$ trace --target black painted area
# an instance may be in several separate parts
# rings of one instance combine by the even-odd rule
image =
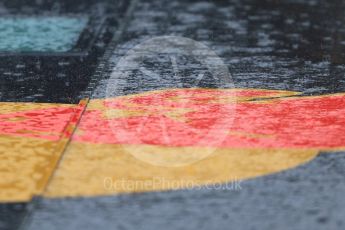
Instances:
[[[41,102],[72,103],[78,103],[81,92],[85,90],[96,67],[99,59],[105,51],[107,46],[116,30],[119,21],[123,15],[124,10],[127,6],[126,1],[70,1],[64,0],[62,1],[5,1],[0,8],[3,17],[17,15],[31,15],[29,16],[82,14],[89,17],[89,23],[80,36],[78,42],[72,50],[64,53],[1,53],[0,58],[0,101]]]
[[[313,1],[295,0],[284,1],[264,0],[224,0],[222,1],[140,1],[121,43],[111,59],[111,66],[109,73],[115,67],[119,59],[125,55],[128,50],[138,44],[155,36],[170,35],[183,36],[203,43],[215,51],[226,63],[232,76],[236,88],[256,88],[290,90],[302,92],[306,95],[314,95],[345,92],[345,15],[345,2],[337,0],[327,1],[317,0]],[[125,92],[132,93],[155,89],[176,87],[176,81],[165,82],[155,81],[149,76],[143,76],[139,73],[120,83],[126,86]],[[195,78],[198,73],[193,66],[184,65],[190,72],[180,73],[182,77],[178,81],[183,83],[183,87],[188,87],[191,78]],[[158,61],[151,65],[151,69],[164,77],[168,77],[171,72],[172,67]],[[95,92],[95,97],[105,97],[105,88],[108,83],[106,78]],[[211,81],[208,86],[213,87]],[[143,81],[138,84],[138,79]]]
[[[63,225],[65,230],[73,230],[77,229],[90,230],[98,229],[100,230],[119,229],[133,230],[137,229],[144,230],[160,229],[173,230],[179,229],[198,230],[224,230],[228,229],[249,230],[263,229],[300,230],[312,229],[317,230],[344,230],[345,223],[344,219],[345,205],[344,195],[345,189],[345,156],[343,151],[338,153],[324,153],[309,163],[287,171],[250,180],[242,181],[240,190],[186,190],[100,197],[53,199],[42,199],[38,204],[25,229],[32,230],[59,230]]]
[[[28,205],[27,203],[0,203],[0,230],[13,230],[17,229],[20,225],[26,214]]]

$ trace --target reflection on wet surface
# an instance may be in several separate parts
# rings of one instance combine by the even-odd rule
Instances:
[[[217,2],[201,2],[151,3],[151,9],[145,9],[145,14],[135,12],[135,17],[131,22],[127,31],[124,35],[124,45],[118,49],[117,55],[123,55],[129,46],[152,36],[170,34],[185,36],[203,42],[213,48],[228,65],[233,75],[237,87],[252,87],[300,91],[306,94],[314,94],[340,92],[344,90],[344,52],[345,47],[344,38],[343,17],[342,12],[345,7],[343,1],[316,1],[312,3],[304,1],[260,1],[250,0],[242,1],[230,0]],[[23,101],[77,102],[78,94],[88,85],[90,70],[81,76],[72,70],[74,61],[57,58],[52,61],[60,64],[51,71],[47,71],[50,61],[42,61],[34,57],[29,59],[16,57],[2,62],[4,66],[11,66],[11,70],[6,68],[0,68],[3,79],[1,83],[1,101],[8,101],[18,100]],[[71,6],[70,12],[77,12]],[[188,74],[194,73],[190,70]]]
[[[0,28],[1,32],[0,37],[0,52],[31,52],[35,51],[40,52],[65,52],[71,50],[77,41],[82,31],[85,27],[87,23],[87,18],[79,17],[10,17],[12,18],[0,17]]]
[[[345,140],[341,138],[345,130],[345,120],[342,115],[345,111],[345,94],[340,94],[311,97],[304,97],[295,92],[246,89],[229,90],[205,89],[170,89],[101,100],[91,100],[66,151],[63,159],[47,191],[46,197],[55,197],[110,194],[182,188],[190,183],[203,184],[225,182],[269,174],[292,168],[309,161],[316,157],[321,150],[331,151],[344,149]],[[110,189],[104,187],[104,178],[110,178],[116,186]],[[164,178],[164,182],[153,185],[144,185],[153,178]],[[174,188],[174,181],[184,181]],[[135,182],[140,185],[130,185]]]
[[[58,161],[68,139],[79,115],[83,107],[82,103],[78,106],[70,105],[27,103],[0,103],[0,176],[0,201],[26,201],[30,200],[32,196],[40,194],[44,189],[46,184]]]
[[[137,181],[143,181],[159,174],[173,181],[182,177],[202,183],[226,182],[232,179],[228,177],[247,178],[277,172],[294,167],[314,159],[321,149],[332,150],[344,147],[344,124],[343,117],[345,82],[344,78],[345,58],[344,2],[340,0],[322,1],[289,0],[285,1],[261,0],[181,1],[163,0],[155,1],[144,0],[139,2],[111,59],[109,68],[94,96],[101,100],[92,100],[72,143],[67,147],[66,156],[45,195],[51,197],[111,194],[121,192],[139,192],[133,187],[104,190],[103,178],[109,175],[115,183],[119,178]],[[48,14],[73,14],[86,13],[97,21],[87,29],[96,29],[104,15],[113,15],[112,20],[94,43],[87,59],[70,57],[0,56],[0,101],[28,102],[30,106],[22,104],[1,107],[0,157],[2,162],[0,199],[7,201],[29,200],[32,195],[41,193],[45,185],[45,177],[50,175],[61,152],[56,149],[63,148],[72,128],[64,129],[72,107],[65,105],[46,105],[40,108],[35,102],[78,103],[82,91],[86,88],[97,65],[97,59],[101,57],[127,5],[119,2],[108,5],[99,1],[64,1],[60,4],[55,1],[25,1],[27,6],[22,6],[23,1],[5,0],[0,8],[1,13],[26,13],[36,16],[43,12]],[[234,126],[209,160],[200,161],[194,166],[167,170],[149,163],[154,159],[158,165],[175,162],[192,160],[176,155],[181,147],[192,159],[214,149],[192,145],[199,137],[180,129],[186,125],[204,131],[202,122],[222,115],[218,97],[216,105],[198,106],[202,111],[198,110],[189,103],[184,104],[175,98],[163,97],[164,93],[152,93],[146,98],[139,94],[125,99],[125,104],[118,98],[111,98],[104,104],[106,79],[119,59],[133,46],[151,37],[168,34],[183,36],[200,41],[214,49],[229,67],[237,88],[246,92],[245,88],[284,90],[290,98],[263,98],[253,101],[242,101],[237,108],[237,115]],[[311,210],[306,210],[321,228],[331,222],[323,217],[324,207],[329,207],[341,200],[332,198],[332,191],[344,192],[336,186],[342,185],[343,177],[341,167],[335,168],[331,161],[336,162],[342,157],[339,155],[321,160],[310,171],[300,170],[293,178],[277,176],[275,181],[279,184],[273,189],[259,190],[256,183],[242,195],[242,200],[233,197],[232,201],[239,200],[238,207],[226,202],[230,197],[207,191],[205,204],[193,196],[178,195],[171,199],[171,204],[180,203],[184,210],[186,202],[195,199],[195,204],[208,205],[222,208],[224,213],[230,212],[234,220],[241,220],[246,217],[252,221],[257,213],[248,214],[257,207],[274,212],[281,209],[282,197],[288,197],[292,185],[299,193],[290,194],[292,198],[286,199],[284,218],[275,221],[281,227],[281,220],[296,220],[304,226],[299,210],[293,205],[297,196],[309,200],[303,195],[322,194],[310,199]],[[182,87],[190,87],[193,79],[201,70],[195,63],[179,60],[184,66],[178,80],[170,78],[172,67],[158,57],[159,62],[153,58],[146,63],[159,76],[163,76],[164,81],[153,81],[151,77],[137,71],[126,79],[119,79],[124,94],[135,94],[152,90],[176,88],[181,83]],[[66,215],[66,206],[88,225],[83,212],[67,205],[55,210],[48,206],[41,209],[38,220],[46,224],[32,227],[52,226],[46,216],[70,218],[70,222],[74,223],[74,215]],[[139,141],[129,138],[119,139],[109,126],[101,126],[109,120],[120,129],[123,121],[128,124],[124,132],[131,135],[138,133],[136,126],[145,120]],[[109,209],[92,202],[87,205],[92,221],[98,224],[100,218],[109,216]],[[1,205],[5,210],[0,217],[6,222],[21,222],[12,216],[25,212],[20,203],[17,211],[11,212],[13,206]],[[200,87],[209,88],[228,88],[207,78],[202,81]],[[164,139],[159,121],[166,122],[173,138]],[[163,194],[161,202],[149,203],[161,213],[167,204]],[[311,178],[310,185],[303,184],[306,177],[321,171],[314,170],[320,166],[324,168],[323,174]],[[139,191],[151,191],[155,189],[169,189],[173,188],[161,183],[160,187],[139,187]],[[147,106],[146,102],[159,102],[165,105],[163,111]],[[267,199],[270,194],[276,200],[273,209]],[[216,95],[212,94],[198,99],[205,101]],[[95,206],[99,216],[92,220]],[[243,212],[237,212],[244,204],[248,206]],[[306,95],[323,95],[320,97],[301,97]],[[217,116],[205,116],[213,110]],[[286,190],[282,191],[281,183],[286,183]],[[119,211],[133,214],[132,209]],[[337,209],[340,215],[343,210],[338,204]],[[184,211],[175,215],[182,219]],[[261,178],[266,188],[269,182]],[[85,41],[94,36],[86,34]],[[214,206],[209,197],[218,202]],[[139,222],[147,217],[139,216]],[[117,97],[124,95],[115,91]],[[335,174],[328,174],[332,168]],[[320,206],[315,207],[315,199]],[[234,101],[227,97],[226,102]],[[247,200],[250,196],[255,202]],[[267,216],[277,217],[275,213]],[[297,213],[295,218],[291,213]],[[264,221],[270,223],[269,218]]]
[[[58,140],[71,118],[71,114],[75,113],[75,106],[73,105],[45,104],[23,103],[0,103],[1,107],[0,122],[0,135],[9,135],[27,137],[33,137],[51,140],[54,141]],[[4,113],[7,110],[17,111],[16,112]]]
[[[1,50],[15,49],[11,51],[40,51],[38,52],[0,52],[0,101],[15,102],[40,102],[77,103],[82,98],[81,94],[85,93],[90,80],[96,69],[99,59],[105,51],[118,25],[118,21],[122,16],[126,5],[121,1],[112,2],[108,1],[72,1],[61,0],[55,3],[48,1],[18,2],[6,1],[4,5],[0,5],[0,12],[3,10],[2,23],[6,28],[2,33],[7,39],[2,38]],[[21,34],[20,39],[13,39]],[[30,44],[22,45],[30,40]],[[26,33],[29,29],[33,33]],[[36,25],[39,20],[39,26]]]
[[[52,171],[55,163],[59,156],[55,151],[57,147],[57,142],[40,139],[36,139],[12,137],[0,135],[1,148],[0,150],[1,154],[1,188],[0,199],[2,202],[29,201],[33,195],[38,195],[44,187],[47,177]]]
[[[302,97],[298,92],[251,89],[170,89],[166,90],[147,92],[141,94],[125,96],[112,99],[98,100],[91,100],[89,107],[78,127],[79,132],[74,136],[74,140],[97,143],[118,144],[145,144],[171,146],[196,146],[266,148],[319,148],[324,149],[345,147],[342,135],[345,131],[345,120],[342,115],[345,111],[345,94],[337,94]]]
[[[99,61],[118,26],[118,20],[125,14],[128,1],[89,0],[29,1],[5,0],[0,3],[0,12],[3,26],[0,43],[1,51],[13,51],[11,52],[0,52],[0,102],[29,102],[25,104],[8,104],[0,103],[0,114],[2,118],[0,126],[0,155],[1,161],[0,178],[0,229],[17,229],[29,210],[31,197],[42,192],[67,142],[76,121],[75,117],[68,122],[68,113],[73,111],[66,105],[46,105],[36,104],[31,102],[68,103],[77,104],[84,94],[88,94],[87,87],[91,77],[94,73]],[[18,203],[14,201],[25,201],[25,203]],[[25,32],[30,29],[31,35]],[[25,41],[31,42],[24,46]],[[38,30],[32,32],[33,27]],[[13,39],[20,35],[20,39]],[[40,25],[36,27],[38,20]]]
[[[275,172],[296,166],[310,160],[317,155],[320,150],[338,150],[344,148],[345,141],[342,137],[344,132],[345,122],[342,115],[345,111],[345,94],[339,94],[305,97],[296,92],[248,89],[170,89],[114,98],[91,100],[84,114],[54,178],[52,188],[48,191],[48,196],[102,194],[102,184],[95,185],[93,180],[99,182],[100,177],[112,176],[127,177],[132,180],[143,174],[140,168],[144,167],[148,178],[161,173],[172,180],[181,177],[192,168],[197,172],[191,179],[204,183],[225,182],[234,178],[246,178]],[[22,201],[29,200],[32,195],[41,193],[78,121],[85,105],[85,101],[78,106],[58,104],[16,103],[2,103],[0,118],[1,165],[1,200]],[[232,169],[220,177],[213,177],[211,171],[226,168]],[[113,163],[123,165],[124,170],[114,171]],[[181,169],[163,171],[172,166],[182,166]],[[208,173],[199,173],[199,167],[207,169]],[[127,174],[131,166],[135,172]],[[235,167],[224,167],[224,162]],[[96,167],[99,173],[92,175]],[[170,189],[169,185],[159,189]],[[123,192],[136,191],[124,189]],[[67,188],[71,186],[79,189]],[[108,168],[105,172],[102,167]]]
[[[235,148],[231,149],[217,148],[183,147],[145,146],[83,143],[79,142],[72,142],[67,150],[62,163],[56,171],[52,180],[48,187],[44,197],[57,198],[92,196],[101,196],[127,193],[152,192],[181,189],[208,184],[226,183],[235,180],[246,179],[278,172],[289,169],[310,161],[318,155],[318,151],[310,149],[247,149]],[[208,151],[213,153],[210,157],[194,162],[202,155],[208,155]]]
[[[235,0],[202,2],[190,1],[171,2],[167,1],[144,1],[139,3],[138,10],[134,12],[134,16],[129,25],[122,42],[112,57],[110,71],[129,49],[153,36],[170,35],[184,36],[204,43],[214,50],[224,61],[229,66],[236,88],[259,88],[288,90],[301,92],[306,95],[314,95],[341,92],[345,91],[345,58],[344,54],[345,42],[344,11],[345,7],[343,1],[271,1],[247,0],[243,1]],[[191,65],[189,71],[179,72],[182,77],[177,82],[170,78],[170,82],[153,81],[151,76],[142,76],[141,73],[131,75],[129,79],[121,79],[120,84],[125,84],[127,93],[136,93],[156,89],[176,87],[177,83],[184,83],[187,87],[193,77],[200,72]],[[166,63],[160,63],[158,56],[153,70],[158,74],[169,79],[169,75]],[[95,97],[104,97],[104,87],[100,86],[96,92]],[[212,81],[204,81],[204,87],[208,85],[213,87]],[[185,65],[186,70],[189,65]]]

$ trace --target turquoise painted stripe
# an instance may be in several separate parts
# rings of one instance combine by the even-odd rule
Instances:
[[[78,40],[81,33],[85,27],[88,21],[87,17],[69,17],[63,16],[45,17],[41,16],[39,17],[4,17],[0,18],[0,51],[5,52],[65,52],[71,50]]]

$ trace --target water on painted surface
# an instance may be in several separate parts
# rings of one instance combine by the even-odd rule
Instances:
[[[86,17],[55,16],[47,17],[34,17],[31,16],[27,17],[0,17],[0,52],[65,52],[71,50],[76,43],[81,33],[85,27],[88,21]]]

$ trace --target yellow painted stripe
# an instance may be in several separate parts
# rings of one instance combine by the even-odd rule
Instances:
[[[28,137],[22,136],[0,134],[0,202],[16,202],[29,201],[33,196],[42,194],[54,170],[69,139],[71,132],[75,128],[76,122],[79,119],[82,107],[85,107],[86,101],[82,100],[79,105],[48,104],[30,103],[0,103],[0,114],[7,114],[22,111],[28,111],[51,108],[62,107],[70,107],[75,108],[75,113],[71,117],[68,123],[60,134],[58,140],[54,141],[41,138]]]
[[[176,161],[172,158],[182,154],[170,154],[182,151],[184,155],[202,154],[206,149],[197,147],[186,147],[182,148],[151,146],[128,146],[108,144],[96,144],[72,142],[69,147],[44,196],[51,197],[89,196],[125,193],[185,188],[191,185],[203,185],[250,178],[281,171],[309,161],[317,156],[318,150],[285,149],[229,149],[219,148],[206,150],[215,152],[211,156],[195,163],[180,167],[172,167],[156,166],[146,162],[142,159],[154,157],[163,162],[169,160]],[[140,148],[142,155],[133,156],[133,152],[127,152]],[[153,156],[152,153],[160,153]]]
[[[113,99],[99,100],[91,100],[81,124],[77,129],[74,138],[68,147],[61,162],[43,196],[50,197],[97,196],[115,194],[188,188],[192,186],[199,186],[251,178],[278,172],[298,166],[315,158],[321,149],[310,147],[306,148],[260,147],[256,145],[245,147],[233,147],[229,146],[209,147],[202,146],[174,147],[167,145],[121,144],[113,142],[115,137],[111,132],[116,132],[116,128],[110,130],[103,121],[109,119],[122,119],[128,117],[138,117],[138,113],[122,113],[126,116],[107,116],[116,114],[109,113],[106,103],[121,101],[130,107],[136,105],[126,101],[138,99],[138,95],[131,95]],[[236,101],[245,103],[254,98],[245,95],[252,93],[256,96],[258,92],[267,93],[269,100],[279,103],[272,98],[283,96],[294,96],[298,93],[275,91],[260,91],[254,90],[246,92],[238,91],[245,96]],[[255,134],[230,130],[229,134],[234,136],[254,139],[271,138],[271,135]],[[166,108],[155,105],[147,105],[149,112],[145,111],[140,115],[144,117],[152,114],[150,109],[156,114],[160,112],[164,113],[165,117],[176,118],[166,114]],[[231,103],[235,101],[230,97],[223,97],[221,101],[225,103]],[[152,92],[147,92],[139,95],[151,96]],[[201,91],[206,94],[212,90]],[[178,98],[173,98],[175,103]],[[88,121],[93,124],[88,126]],[[96,119],[98,113],[100,119]]]
[[[212,104],[220,102],[226,105],[234,102],[232,91],[222,91],[219,97],[219,91],[199,89],[194,89],[197,98],[188,98],[190,89],[179,93],[173,90],[163,91],[164,93],[173,95],[167,103],[154,92],[103,100],[82,101],[78,107],[68,105],[24,103],[20,104],[0,103],[0,115],[5,114],[2,121],[4,125],[0,137],[0,167],[0,201],[27,201],[34,195],[42,195],[49,197],[90,196],[187,188],[194,186],[222,183],[270,174],[298,166],[315,158],[321,150],[342,149],[343,142],[339,141],[327,147],[310,145],[308,147],[284,145],[291,137],[295,137],[293,131],[282,140],[283,145],[261,145],[257,143],[269,143],[276,133],[251,131],[241,130],[244,123],[237,123],[237,129],[229,130],[229,140],[236,140],[227,145],[203,145],[183,144],[188,135],[182,137],[181,132],[176,132],[173,137],[178,137],[175,144],[160,142],[136,142],[131,139],[116,139],[116,131],[120,133],[119,126],[109,126],[109,122],[132,118],[132,123],[139,117],[143,119],[157,115],[176,124],[187,122],[183,117],[189,113],[189,107],[184,110],[176,110],[180,104],[187,105],[185,100],[196,100],[195,109],[199,109],[198,103],[206,100]],[[255,124],[257,109],[268,109],[265,114],[270,115],[271,110],[265,106],[274,106],[279,103],[286,102],[289,109],[294,102],[292,98],[274,99],[280,96],[294,96],[298,93],[287,93],[276,91],[238,90],[237,98],[239,118],[250,115],[246,125]],[[70,120],[60,119],[66,124],[62,132],[59,125],[52,131],[50,125],[54,126],[52,114],[41,117],[32,112],[32,119],[25,120],[27,115],[16,115],[14,110],[29,111],[43,108],[61,107],[73,107]],[[344,99],[340,97],[321,97],[320,99],[332,99],[333,104],[323,101],[323,105],[330,105],[335,112],[328,114],[334,120],[340,122],[338,105]],[[84,117],[71,143],[66,146],[87,103],[88,107]],[[147,99],[152,96],[157,98],[153,102],[165,103],[165,106],[147,104]],[[118,115],[118,113],[112,113],[111,106],[117,106],[126,111]],[[325,126],[331,130],[328,134],[341,133],[342,129]],[[269,102],[261,105],[262,101],[251,101],[257,98],[261,99],[267,97]],[[141,133],[142,137],[146,137],[154,128]],[[299,114],[304,115],[305,106],[300,106]],[[160,138],[162,132],[158,128],[155,138]],[[320,105],[320,101],[316,100],[308,104]],[[295,97],[294,100],[304,101],[304,97]],[[56,170],[55,169],[65,149],[65,153]],[[213,100],[212,95],[218,95],[217,100]],[[310,135],[309,129],[302,129]],[[318,141],[326,141],[322,136]],[[44,122],[44,129],[39,125]],[[251,139],[251,144],[244,142]],[[222,128],[215,131],[222,132]],[[148,98],[141,97],[146,94]],[[12,112],[15,116],[9,116]],[[275,117],[265,116],[271,119]]]
[[[54,165],[52,164],[59,155],[55,150],[58,144],[57,142],[35,138],[17,137],[0,135],[0,191],[0,202],[9,202],[26,201],[30,200],[33,194],[39,194],[42,190],[45,184],[45,178],[47,174],[50,174]]]
[[[36,103],[18,102],[0,102],[0,114],[10,114],[16,112],[32,111],[33,110],[46,109],[60,107],[75,107],[75,105],[71,104],[66,104],[46,103]]]

